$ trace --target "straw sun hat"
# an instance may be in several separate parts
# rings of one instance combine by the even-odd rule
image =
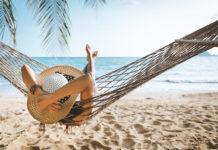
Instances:
[[[49,124],[56,123],[60,120],[64,118],[70,111],[75,102],[76,98],[77,98],[78,94],[71,95],[67,97],[64,97],[60,100],[58,101],[62,103],[61,108],[61,109],[51,113],[46,108],[44,111],[40,112],[37,110],[37,100],[35,96],[29,90],[28,95],[27,106],[28,110],[33,117],[34,118],[42,123]],[[68,81],[70,81],[83,75],[85,74],[81,71],[71,66],[56,66],[45,70],[38,75],[38,79],[41,86],[42,85],[46,82],[46,78],[53,75],[54,74],[60,74],[64,76]],[[46,88],[51,88],[51,92],[54,85],[55,87],[55,84],[51,84]],[[64,79],[59,79],[62,80]]]

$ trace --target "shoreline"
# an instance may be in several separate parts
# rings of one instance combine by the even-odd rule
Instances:
[[[69,133],[64,132],[65,127],[60,125],[47,125],[45,134],[39,131],[39,122],[33,119],[28,112],[25,103],[21,101],[6,101],[1,99],[0,112],[0,144],[3,149],[18,149],[27,150],[35,148],[38,149],[82,149],[106,149],[104,150],[117,149],[170,149],[176,148],[179,149],[216,149],[218,146],[216,131],[218,120],[217,121],[218,99],[218,92],[211,93],[185,94],[171,97],[150,97],[144,96],[144,99],[133,99],[130,97],[123,98],[113,104],[84,125],[77,127],[72,127]]]

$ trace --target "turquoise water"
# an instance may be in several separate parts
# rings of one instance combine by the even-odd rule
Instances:
[[[196,91],[201,92],[205,92],[218,91],[218,56],[197,56],[179,65],[150,81],[140,88],[139,87],[138,91],[143,92],[147,94],[153,94],[168,93],[168,94],[177,92],[184,93]],[[135,57],[100,57],[95,61],[96,69],[96,75],[97,77],[102,75],[131,62],[139,58]],[[86,58],[82,57],[41,57],[37,57],[33,58],[49,66],[60,65],[72,65],[82,70],[86,63]],[[13,93],[12,95],[19,95],[19,91],[15,90],[6,80],[0,77],[0,96],[8,95],[9,96]],[[11,90],[13,92],[7,92]]]
[[[136,57],[100,57],[95,60],[96,71],[96,77],[100,76],[122,66],[131,62],[139,58]],[[82,70],[86,63],[86,58],[84,57],[40,57],[33,58],[49,66],[60,65],[71,65]]]

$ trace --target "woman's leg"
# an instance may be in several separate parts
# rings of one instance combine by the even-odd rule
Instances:
[[[90,74],[92,78],[94,84],[95,76],[95,68],[94,61],[97,56],[98,52],[96,51],[95,50],[92,54],[91,51],[91,49],[89,45],[87,44],[85,49],[87,53],[87,62],[88,60],[87,64],[83,70],[84,73],[86,74]],[[90,96],[86,96],[90,94],[88,93],[89,94],[85,93],[82,93],[81,96],[81,100],[85,100]],[[92,94],[95,88],[95,85],[93,85],[93,88],[91,89],[92,91],[91,90]]]
[[[89,45],[86,45],[87,59],[88,63],[87,64],[83,70],[84,73],[86,74],[90,74],[92,78],[93,82],[93,84],[91,88],[86,91],[82,92],[80,96],[81,101],[85,103],[86,103],[83,107],[84,111],[79,115],[74,118],[73,120],[79,122],[86,120],[86,119],[92,111],[92,103],[91,101],[87,102],[88,99],[94,96],[96,86],[95,88],[95,84],[94,82],[95,78],[95,68],[94,61],[97,56],[98,52],[96,51],[91,54],[91,49]]]
[[[87,56],[87,63],[83,70],[84,73],[86,74],[91,73],[92,74],[94,79],[95,79],[95,69],[94,60],[96,59],[98,52],[99,51],[93,51],[95,52],[91,53],[91,49],[89,45],[87,43],[85,50],[86,48]]]

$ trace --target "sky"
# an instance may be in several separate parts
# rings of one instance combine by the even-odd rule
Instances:
[[[141,57],[166,45],[171,42],[188,34],[218,19],[218,0],[108,0],[106,5],[95,8],[85,7],[82,0],[74,0],[69,1],[70,5],[70,17],[72,21],[71,28],[70,48],[66,51],[60,49],[57,51],[53,52],[52,48],[46,49],[42,44],[42,38],[40,28],[33,17],[32,11],[25,5],[25,0],[14,0],[14,4],[16,8],[15,12],[17,20],[17,44],[16,48],[21,52],[31,56],[85,56],[84,47],[86,43],[89,43],[93,49],[99,51],[99,56],[105,57],[112,56],[120,56]],[[10,45],[13,45],[8,35],[2,41]],[[210,51],[211,54],[218,54],[218,50],[217,48]]]

